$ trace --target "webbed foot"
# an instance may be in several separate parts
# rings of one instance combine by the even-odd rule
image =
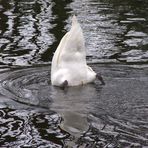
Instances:
[[[97,73],[96,78],[100,80],[101,81],[101,85],[105,85],[105,83],[101,75],[102,74]]]
[[[61,84],[60,88],[61,86],[61,89],[65,90],[68,86],[68,81],[66,80]]]

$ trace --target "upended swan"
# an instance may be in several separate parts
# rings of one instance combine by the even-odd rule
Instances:
[[[82,30],[79,23],[78,22],[76,16],[73,16],[72,21],[72,26],[69,32],[67,32],[61,40],[60,43],[55,52],[52,60],[51,71],[51,84],[55,86],[61,86],[59,87],[70,86],[74,86],[81,85],[89,83],[94,82],[97,77],[101,82],[101,84],[105,84],[100,74],[96,74],[92,69],[92,68],[87,65],[86,61],[86,57],[85,44]]]

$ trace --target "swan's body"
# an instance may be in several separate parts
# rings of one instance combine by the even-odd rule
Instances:
[[[66,81],[68,82],[68,86],[72,86],[81,85],[92,82],[96,79],[96,73],[87,65],[86,60],[86,55],[84,39],[82,30],[75,16],[74,16],[72,20],[72,26],[71,30],[67,33],[65,35],[62,39],[54,55],[52,60],[51,73],[51,81],[52,85],[59,86],[60,86]]]

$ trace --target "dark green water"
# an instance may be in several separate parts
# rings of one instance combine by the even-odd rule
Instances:
[[[70,0],[0,0],[0,93],[0,147],[4,148],[8,147],[13,148],[39,148],[60,147],[101,148],[127,148],[132,147],[137,148],[146,148],[148,145],[148,102],[147,98],[148,94],[148,16],[148,2],[144,0]],[[70,88],[66,91],[50,86],[50,63],[54,52],[63,36],[70,28],[71,22],[71,18],[73,14],[77,15],[79,21],[83,30],[86,42],[87,54],[87,59],[89,63],[103,63],[91,65],[96,72],[101,72],[106,82],[106,86],[100,86],[98,81],[94,84],[78,87]]]

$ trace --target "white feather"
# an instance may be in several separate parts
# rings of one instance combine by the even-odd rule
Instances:
[[[92,82],[96,79],[96,74],[88,65],[87,67],[86,59],[86,55],[84,38],[82,30],[79,23],[78,22],[76,17],[74,16],[72,19],[72,26],[70,31],[65,34],[60,43],[54,54],[52,61],[51,72],[51,81],[52,85],[59,86],[61,86],[64,81],[67,80],[68,82],[68,86],[72,86],[81,85]]]

